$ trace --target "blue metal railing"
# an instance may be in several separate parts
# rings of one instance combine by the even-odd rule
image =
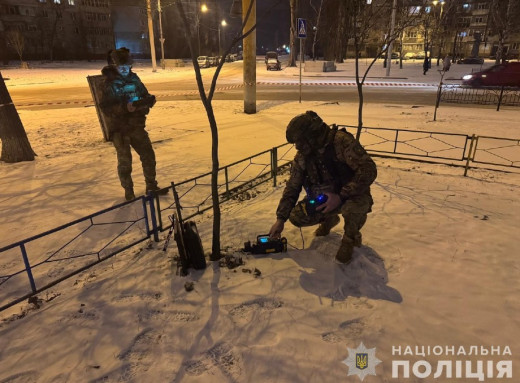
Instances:
[[[176,208],[172,193],[166,196],[143,196],[133,201],[122,203],[0,249],[0,311],[5,309],[101,262],[153,236],[154,241],[159,241],[158,233],[170,228],[171,224],[164,225],[164,215],[172,212]],[[371,155],[414,160],[426,159],[431,162],[453,164],[466,167],[465,176],[471,164],[492,165],[501,169],[520,169],[520,140],[505,138],[396,129],[363,127],[360,142]],[[270,180],[277,186],[277,177],[290,163],[296,151],[292,144],[283,144],[220,168],[218,174],[219,204],[237,197]],[[211,183],[211,173],[206,173],[175,184],[181,205],[185,211],[184,220],[190,219],[212,208]],[[357,126],[338,125],[355,134]],[[119,229],[109,229],[119,225]],[[110,213],[116,216],[110,219]]]
[[[153,219],[149,215],[149,211],[154,212],[153,199],[149,196],[142,196],[135,200],[119,204],[7,246],[0,249],[2,272],[0,276],[0,311],[5,309],[64,280],[149,238],[157,229]],[[30,285],[23,283],[25,274]]]

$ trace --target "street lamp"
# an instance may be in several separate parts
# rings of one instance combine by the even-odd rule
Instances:
[[[227,24],[226,20],[222,20],[219,26],[218,27],[218,40],[219,56],[223,55],[222,54],[221,49],[221,26],[223,27],[227,26]]]
[[[200,12],[205,13],[208,12],[208,6],[207,8],[206,4],[202,4],[199,12],[196,12],[196,16],[197,32],[198,53],[198,55],[199,57],[201,53],[200,50]]]
[[[435,9],[438,7],[436,7],[440,2],[440,11],[436,27],[438,42],[438,51],[437,62],[437,66],[439,66],[440,59],[442,46],[443,45],[442,36],[444,31],[441,30],[442,26],[442,21],[443,9],[445,2],[445,0],[433,0],[432,3],[433,4]]]
[[[164,44],[165,40],[163,36],[162,19],[162,13],[161,2],[162,1],[158,0],[158,4],[159,22],[160,35],[161,51],[161,65],[162,69],[165,69],[165,63],[164,48]]]

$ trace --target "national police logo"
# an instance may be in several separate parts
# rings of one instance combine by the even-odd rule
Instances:
[[[366,369],[368,366],[368,354],[366,353],[356,353],[356,368],[360,369],[361,370]]]
[[[376,375],[375,368],[381,361],[375,357],[375,348],[369,349],[366,348],[362,342],[357,349],[352,349],[348,348],[349,357],[342,361],[347,365],[349,369],[348,376],[353,375],[358,375],[362,382],[367,375]]]

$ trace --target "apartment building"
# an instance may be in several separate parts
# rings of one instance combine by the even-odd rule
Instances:
[[[420,22],[404,31],[402,40],[403,54],[410,52],[424,52],[426,44],[433,57],[450,53],[458,57],[467,57],[472,56],[489,57],[495,55],[499,44],[499,38],[494,28],[490,13],[490,0],[467,0],[463,1],[449,0],[432,1],[423,10]],[[519,56],[520,34],[512,34],[504,43],[504,52],[510,58]]]
[[[12,41],[13,35],[23,39],[23,59],[53,60],[60,59],[93,59],[106,55],[107,50],[114,46],[114,41],[109,0],[0,0],[0,58],[4,60],[11,59],[18,59],[18,55]]]

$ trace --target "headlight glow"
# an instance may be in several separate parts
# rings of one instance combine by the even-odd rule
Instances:
[[[463,78],[463,80],[468,80],[472,78],[474,76],[470,75],[464,75]]]

